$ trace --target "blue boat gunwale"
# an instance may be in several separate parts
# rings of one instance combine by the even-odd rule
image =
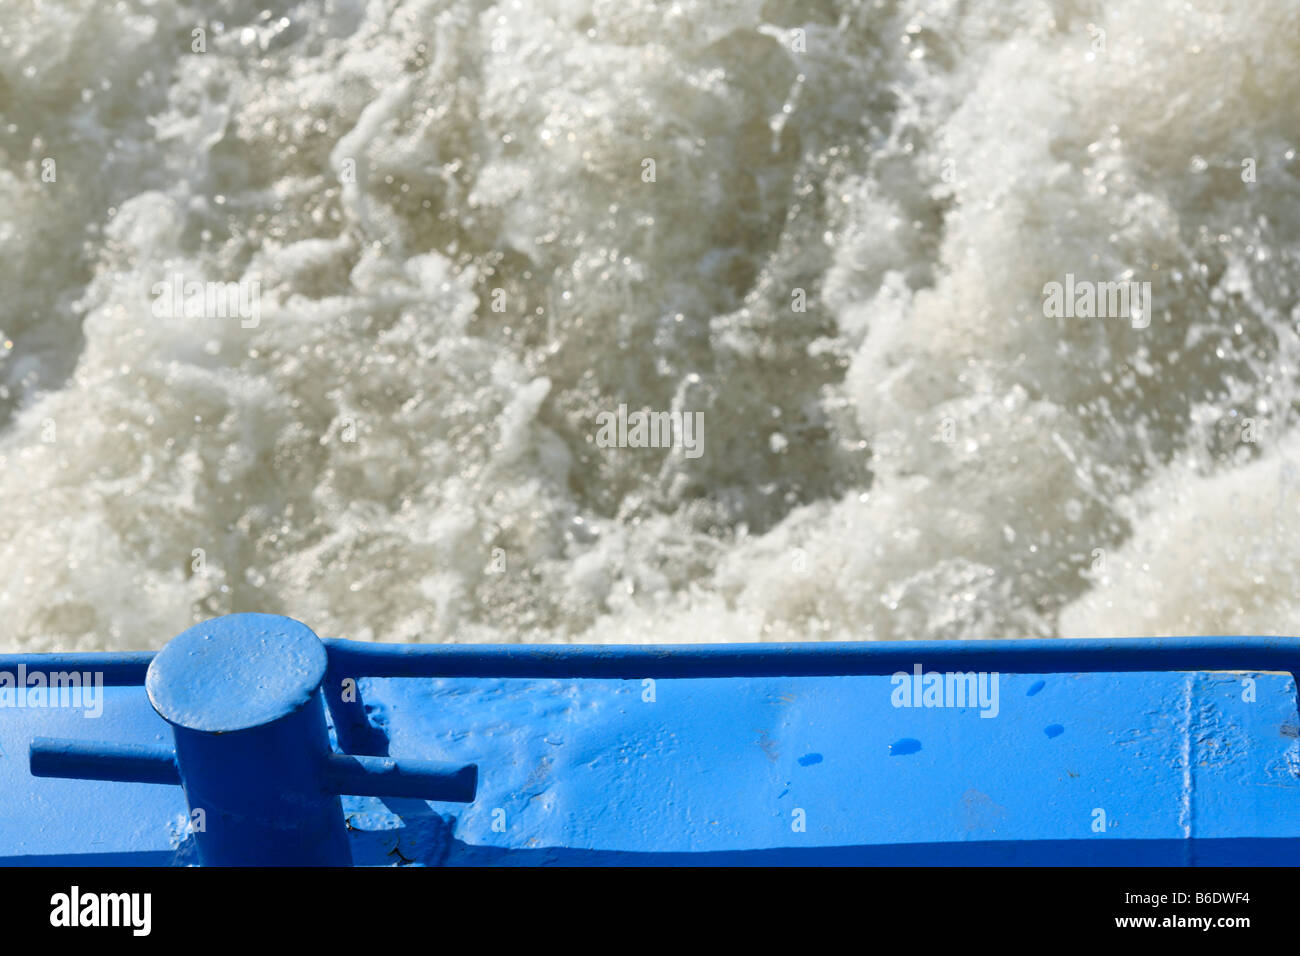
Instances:
[[[634,645],[457,645],[399,645],[324,639],[324,679],[317,686],[334,731],[333,750],[321,724],[321,776],[325,793],[474,803],[477,795],[478,766],[389,756],[388,723],[372,714],[362,696],[385,700],[382,685],[358,687],[361,678],[600,680],[884,677],[924,667],[927,671],[975,671],[1029,674],[1142,673],[1281,673],[1300,686],[1300,637],[1213,637],[943,641]],[[29,742],[30,773],[35,776],[183,786],[192,805],[195,771],[192,758],[187,772],[180,752],[165,746],[37,737]],[[160,665],[153,651],[0,655],[0,672],[13,669],[97,672],[105,685],[144,687],[147,673]],[[252,846],[265,850],[261,842],[228,835],[198,847],[201,863],[246,862]],[[215,762],[197,771],[231,779],[256,780],[259,774],[228,773]],[[281,827],[291,835],[314,828],[290,820]],[[269,647],[263,664],[273,668],[284,659]],[[237,627],[237,620],[216,621],[215,627]],[[1279,695],[1279,710],[1295,706]],[[1109,693],[1108,684],[1095,683],[1096,692]],[[1286,696],[1285,681],[1276,690]]]

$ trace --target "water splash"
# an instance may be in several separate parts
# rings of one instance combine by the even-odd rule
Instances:
[[[9,648],[155,647],[200,618],[243,609],[292,614],[324,634],[399,641],[660,641],[997,637],[1066,634],[1294,631],[1297,558],[1293,473],[1300,184],[1295,163],[1300,18],[1288,3],[1246,13],[1225,0],[1131,5],[1040,3],[556,2],[306,0],[296,4],[154,4],[127,15],[94,0],[69,1],[36,14],[22,4],[0,8],[0,498],[0,603]],[[1042,315],[1042,288],[1068,274],[1152,284],[1151,325]],[[595,417],[618,406],[704,413],[704,455],[595,446]],[[153,315],[152,288],[176,273],[211,282],[258,282],[260,323]]]

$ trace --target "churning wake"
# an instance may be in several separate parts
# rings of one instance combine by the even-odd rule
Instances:
[[[1122,2],[737,0],[302,0],[10,1],[0,5],[0,638],[2,649],[155,648],[199,619],[246,609],[290,614],[324,635],[388,641],[719,641],[1300,632],[1300,463],[1297,257],[1300,253],[1300,3],[1215,0]],[[1046,313],[1044,287],[1066,279],[1150,284],[1145,321]],[[623,407],[701,422],[699,451],[598,440],[599,420]],[[240,291],[229,304],[182,294],[188,284]]]

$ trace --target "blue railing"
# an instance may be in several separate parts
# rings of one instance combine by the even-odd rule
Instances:
[[[645,645],[391,645],[336,639],[324,639],[331,672],[357,677],[444,677],[596,679],[669,679],[804,676],[885,676],[910,668],[918,659],[937,670],[961,670],[992,663],[1006,673],[1139,672],[1242,670],[1300,672],[1300,637],[1182,637],[1176,638],[1064,639],[1012,639],[1008,640]],[[0,670],[87,671],[102,674],[105,686],[143,686],[154,652],[96,653],[0,655]]]

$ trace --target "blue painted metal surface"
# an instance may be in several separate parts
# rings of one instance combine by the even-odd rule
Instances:
[[[612,647],[387,646],[327,640],[324,654],[306,627],[280,618],[244,614],[202,625],[173,642],[149,667],[152,710],[141,687],[106,687],[99,720],[81,719],[73,708],[0,707],[1,862],[323,862],[452,864],[641,863],[1292,863],[1300,843],[1300,731],[1293,673],[1300,668],[1300,641],[1288,638]],[[223,831],[191,832],[191,811],[203,803],[248,809],[273,806],[269,828],[297,828],[287,847],[256,856],[267,837],[232,814]],[[996,699],[939,707],[909,695],[933,672],[986,673]],[[331,812],[289,823],[269,783],[286,776]],[[257,728],[282,727],[275,743],[203,747]],[[0,670],[52,668],[45,657],[0,658]],[[335,747],[329,747],[317,685],[323,686]],[[163,782],[177,769],[191,796]],[[89,656],[61,655],[62,666],[76,670]],[[238,634],[225,651],[211,645],[221,634]],[[314,715],[297,726],[285,723],[294,714]]]

